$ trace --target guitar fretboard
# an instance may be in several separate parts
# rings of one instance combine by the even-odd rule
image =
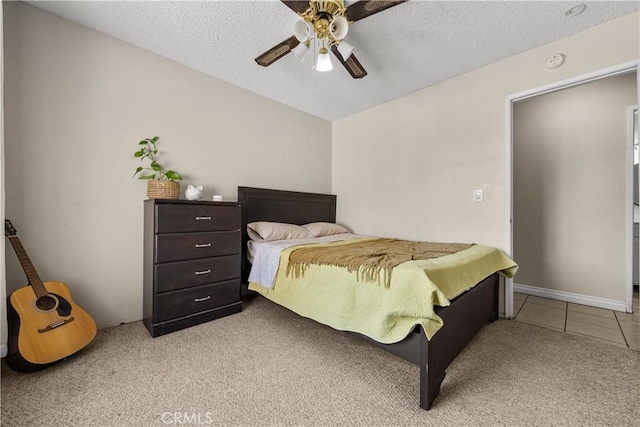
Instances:
[[[8,236],[8,237],[22,266],[30,284],[34,290],[37,297],[39,298],[49,295],[45,287],[28,256],[17,235]]]

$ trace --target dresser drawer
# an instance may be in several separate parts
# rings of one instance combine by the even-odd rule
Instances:
[[[160,322],[204,311],[239,301],[240,295],[240,281],[238,279],[191,288],[157,294],[154,299],[154,322]]]
[[[155,273],[156,281],[156,292],[164,292],[216,282],[239,278],[240,274],[240,255],[231,255],[212,258],[206,258],[194,260],[157,264]]]
[[[162,204],[157,206],[157,214],[156,233],[163,233],[191,232],[208,231],[240,230],[241,222],[240,208],[237,206],[225,206],[207,205],[203,204],[183,205]]]
[[[225,255],[240,254],[240,230],[236,231],[197,233],[167,234],[162,234],[156,235],[156,249],[155,253],[156,257],[155,262],[159,263],[191,259],[204,258]]]

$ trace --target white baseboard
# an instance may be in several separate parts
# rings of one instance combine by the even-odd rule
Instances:
[[[627,311],[626,306],[626,302],[579,294],[572,293],[561,291],[514,283],[514,292],[535,296],[553,299],[584,305],[623,312]]]
[[[0,357],[4,357],[7,355],[8,349],[7,344],[3,344],[5,343],[1,344],[0,345]]]

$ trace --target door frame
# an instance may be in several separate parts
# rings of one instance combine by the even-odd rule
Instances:
[[[505,210],[505,246],[509,255],[513,257],[513,104],[518,101],[598,80],[604,78],[635,71],[640,84],[640,79],[638,75],[639,61],[635,60],[577,76],[507,96],[505,98]],[[513,318],[513,278],[505,278],[505,317],[509,319]],[[633,196],[632,191],[627,191],[627,197],[631,196],[630,202],[631,210],[630,227],[633,228]],[[628,280],[632,275],[633,262],[629,263],[632,257],[628,254],[627,259]],[[626,245],[629,252],[633,243],[632,231],[626,237],[631,241]],[[630,171],[633,178],[633,161],[628,166],[627,177]],[[632,303],[627,295],[627,306]],[[631,177],[628,182],[634,181]],[[632,290],[632,282],[629,286]]]
[[[630,218],[627,222],[627,236],[631,236],[631,245],[627,245],[627,262],[631,264],[631,270],[627,269],[627,279],[628,283],[626,299],[626,312],[632,313],[633,291],[633,239],[634,217],[634,193],[633,195],[634,185],[627,186],[627,197],[630,202],[631,209]],[[634,184],[640,200],[640,172],[638,175],[637,182],[633,183],[634,173],[634,113],[640,108],[636,105],[627,107],[627,124],[628,158],[627,162],[632,165],[630,170],[627,170],[627,181]],[[640,248],[638,248],[637,256],[640,258]]]

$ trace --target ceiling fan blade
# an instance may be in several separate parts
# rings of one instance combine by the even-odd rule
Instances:
[[[295,1],[281,0],[284,4],[296,13],[301,14],[299,13],[304,13],[309,7],[309,1]]]
[[[334,54],[354,79],[364,78],[367,74],[367,73],[358,60],[352,53],[346,61],[345,61],[342,56],[338,50],[336,44],[330,48]]]
[[[352,4],[346,8],[346,16],[349,21],[355,22],[382,11],[405,2],[409,0],[392,0],[388,1],[380,0],[362,0]]]
[[[293,36],[288,39],[282,42],[260,55],[255,60],[258,64],[262,66],[267,67],[288,53],[299,44],[299,41]]]

